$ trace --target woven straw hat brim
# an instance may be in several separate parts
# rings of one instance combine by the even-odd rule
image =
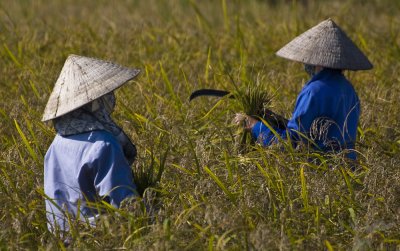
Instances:
[[[134,78],[139,74],[140,70],[136,69],[127,68],[112,62],[105,61],[98,59],[74,55],[70,55],[67,59],[57,80],[44,111],[42,121],[46,121],[54,119],[74,110],[104,95],[113,91]]]
[[[331,19],[328,19],[301,34],[279,50],[276,54],[281,57],[291,60],[301,62],[306,64],[315,65],[336,69],[357,70],[367,70],[372,68],[373,66],[366,56],[362,52],[351,40],[340,27],[335,24]]]

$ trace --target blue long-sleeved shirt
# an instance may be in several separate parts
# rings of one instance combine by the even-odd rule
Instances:
[[[310,79],[303,88],[298,96],[292,117],[289,121],[286,130],[273,129],[285,140],[289,136],[294,143],[301,141],[309,143],[316,149],[324,151],[337,151],[345,149],[354,149],[358,123],[360,112],[360,104],[359,99],[352,85],[345,77],[340,70],[328,69],[324,69]],[[267,146],[276,141],[276,138],[269,128],[261,122],[257,122],[252,130],[252,136],[264,145]],[[347,154],[347,158],[356,159],[356,154],[353,150]]]
[[[54,232],[56,224],[60,230],[68,230],[69,226],[65,215],[65,211],[74,218],[79,218],[83,220],[93,221],[97,213],[96,209],[89,206],[88,202],[98,201],[100,198],[108,202],[115,207],[119,207],[121,201],[127,197],[135,195],[135,191],[136,187],[133,181],[132,171],[125,158],[121,147],[117,140],[111,133],[101,130],[68,136],[63,136],[57,135],[46,153],[44,161],[44,188],[45,194],[51,199],[46,199],[46,209],[49,229]]]

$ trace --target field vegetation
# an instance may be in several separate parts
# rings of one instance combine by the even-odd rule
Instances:
[[[41,123],[41,117],[50,92],[69,53],[105,59],[142,70],[140,76],[117,91],[117,108],[113,116],[137,145],[139,156],[133,168],[141,186],[153,185],[144,192],[146,205],[140,200],[127,202],[118,210],[102,204],[109,213],[103,216],[96,227],[74,226],[69,233],[73,241],[68,248],[85,249],[186,250],[400,250],[400,2],[395,0],[300,1],[212,0],[199,1],[179,0],[123,0],[119,1],[91,0],[86,1],[4,0],[0,4],[0,249],[64,249],[62,235],[49,233],[46,225],[43,186],[43,157],[55,134],[51,123]],[[374,70],[361,72],[346,72],[361,100],[362,112],[358,130],[359,163],[354,173],[340,154],[325,156],[302,149],[294,149],[285,143],[267,149],[247,142],[243,148],[242,130],[231,122],[235,113],[250,109],[237,100],[201,97],[189,102],[190,92],[200,88],[212,88],[244,92],[249,85],[272,98],[269,108],[289,119],[297,95],[307,78],[301,64],[278,58],[274,53],[297,35],[329,17],[333,18],[366,54],[374,65]]]

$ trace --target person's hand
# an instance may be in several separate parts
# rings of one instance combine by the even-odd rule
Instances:
[[[233,122],[238,125],[242,125],[245,130],[250,131],[251,131],[253,127],[258,121],[258,120],[246,114],[242,113],[237,113],[236,115],[235,113],[235,117],[233,121]]]

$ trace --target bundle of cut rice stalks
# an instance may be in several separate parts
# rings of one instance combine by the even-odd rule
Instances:
[[[258,78],[254,81],[250,80],[245,82],[239,87],[231,77],[231,82],[235,90],[236,91],[231,92],[223,90],[207,89],[201,89],[193,92],[190,97],[190,101],[201,96],[213,96],[220,97],[227,96],[236,102],[238,109],[245,114],[252,117],[257,120],[261,120],[268,123],[272,127],[278,129],[285,129],[288,121],[283,117],[275,113],[270,110],[272,102],[273,96],[268,92],[266,83]],[[248,150],[248,146],[254,144],[255,142],[250,133],[242,128],[239,128],[238,137],[239,152],[245,152]],[[243,116],[243,123],[245,119],[247,116]]]
[[[244,88],[236,88],[235,97],[241,109],[245,114],[254,118],[258,120],[263,120],[273,124],[271,126],[284,126],[286,122],[279,121],[272,111],[270,109],[273,96],[268,93],[266,84],[260,81],[256,80],[257,81],[249,81],[245,83]],[[243,129],[243,127],[240,127],[240,132],[238,133],[239,141],[238,139],[239,149],[238,147],[239,152],[245,152],[248,150],[248,146],[254,144],[255,140],[251,137],[251,133]]]

